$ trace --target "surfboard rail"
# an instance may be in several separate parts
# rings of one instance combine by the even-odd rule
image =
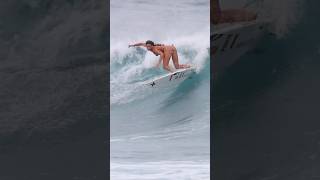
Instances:
[[[195,67],[192,67],[184,69],[179,69],[174,72],[163,75],[156,77],[151,80],[146,80],[148,81],[143,82],[143,84],[153,88],[160,87],[167,87],[171,85],[175,85],[179,84],[192,76],[195,72]]]

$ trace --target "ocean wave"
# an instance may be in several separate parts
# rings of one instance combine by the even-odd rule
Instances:
[[[111,69],[110,74],[111,98],[111,104],[123,104],[146,97],[146,95],[150,95],[151,91],[147,92],[141,84],[144,81],[166,73],[166,71],[161,68],[156,68],[155,66],[160,56],[156,56],[142,48],[128,48],[128,42],[118,42],[111,45],[110,55],[111,59],[110,64]],[[169,44],[173,44],[177,47],[180,63],[192,64],[196,66],[196,72],[199,73],[204,69],[209,58],[209,51],[208,49],[210,45],[209,38],[209,28],[206,33],[196,33],[186,37],[187,36],[178,37],[170,41],[166,39],[160,43]],[[171,60],[169,66],[174,67]]]
[[[159,162],[151,162],[129,163],[119,163],[111,162],[111,179],[124,180],[137,180],[135,179],[144,180],[150,180],[171,179],[195,179],[210,180],[210,174],[208,173],[210,170],[210,161],[161,161]]]

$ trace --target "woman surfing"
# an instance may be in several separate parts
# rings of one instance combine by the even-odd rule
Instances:
[[[172,59],[174,66],[177,69],[182,69],[192,67],[189,65],[183,64],[179,64],[178,56],[176,48],[174,45],[155,44],[153,41],[149,40],[148,40],[144,43],[138,43],[130,45],[128,46],[130,47],[134,47],[141,46],[146,47],[147,50],[152,52],[153,53],[157,56],[160,55],[159,62],[158,60],[157,67],[159,67],[161,63],[162,60],[163,62],[163,69],[164,69],[170,72],[172,72],[174,71],[170,69],[169,64],[170,59]]]

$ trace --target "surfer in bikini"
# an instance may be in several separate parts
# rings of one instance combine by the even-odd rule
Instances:
[[[230,23],[237,22],[251,21],[256,20],[257,16],[257,14],[256,13],[250,12],[244,9],[233,9],[221,10],[219,0],[211,0],[211,12],[210,10],[211,16],[211,22],[214,24]]]
[[[178,69],[190,68],[190,65],[183,64],[179,64],[178,56],[176,48],[174,45],[155,44],[153,41],[151,41],[149,40],[144,43],[138,43],[130,45],[128,46],[130,47],[134,47],[141,46],[146,47],[146,48],[157,56],[160,55],[159,62],[158,60],[157,67],[159,67],[161,63],[162,60],[163,62],[163,68],[168,71],[171,72],[173,72],[174,71],[170,69],[169,64],[171,57],[175,68]]]

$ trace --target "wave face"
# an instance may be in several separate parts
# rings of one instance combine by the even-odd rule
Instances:
[[[110,52],[111,60],[110,65],[111,137],[111,179],[161,179],[165,178],[170,179],[209,179],[209,136],[210,88],[209,37],[210,33],[209,24],[209,1],[203,0],[195,2],[182,0],[176,1],[128,1],[121,1],[111,0],[111,43]],[[173,44],[177,47],[180,63],[191,63],[197,66],[196,75],[189,81],[184,82],[177,87],[151,91],[140,86],[139,82],[164,74],[164,70],[152,67],[159,58],[141,48],[128,48],[128,44],[148,40],[148,38],[158,43]]]

